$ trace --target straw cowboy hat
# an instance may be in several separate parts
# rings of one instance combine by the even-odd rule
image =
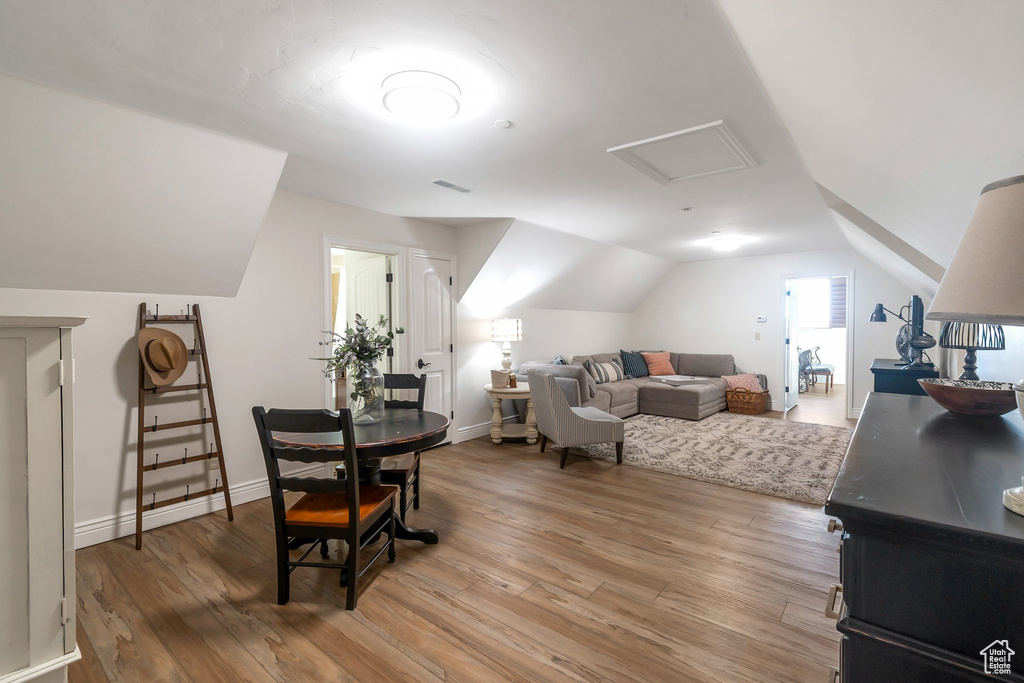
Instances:
[[[170,331],[154,327],[146,327],[139,331],[138,341],[141,359],[146,372],[154,386],[161,386],[170,384],[182,376],[188,363],[188,351],[182,339]]]

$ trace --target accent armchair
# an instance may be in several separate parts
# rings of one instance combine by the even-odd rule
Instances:
[[[536,370],[532,370],[527,374],[537,420],[538,430],[541,434],[540,451],[544,452],[547,443],[550,438],[561,448],[560,467],[564,469],[570,448],[615,441],[617,463],[621,464],[622,460],[624,437],[624,420],[593,407],[571,407],[553,376]]]

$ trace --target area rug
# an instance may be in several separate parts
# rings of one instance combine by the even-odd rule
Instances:
[[[787,421],[721,412],[697,422],[667,417],[640,415],[626,420],[623,463],[716,484],[814,504],[825,502],[837,475],[852,433],[850,428]],[[615,444],[601,444],[573,450],[598,459],[615,460]]]

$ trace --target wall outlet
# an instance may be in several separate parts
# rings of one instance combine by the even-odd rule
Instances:
[[[760,334],[759,332],[755,332],[754,336],[754,340],[756,341],[760,341]]]
[[[214,457],[209,459],[208,460],[208,470],[219,470],[219,457]]]

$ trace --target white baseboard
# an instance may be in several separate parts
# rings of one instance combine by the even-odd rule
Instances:
[[[453,443],[459,443],[481,437],[490,435],[490,431],[492,423],[488,420],[487,422],[459,428]],[[508,422],[517,421],[518,417],[514,415],[503,417],[503,422]]]
[[[75,523],[75,548],[78,549],[130,535],[135,532],[136,512],[132,510],[109,516],[81,522]],[[225,509],[225,502],[222,495],[213,495],[198,500],[179,503],[149,512],[143,512],[143,529],[148,530]],[[233,506],[269,497],[269,487],[266,477],[230,486],[230,490]],[[310,476],[324,474],[324,465],[317,464],[287,473],[296,476]]]

